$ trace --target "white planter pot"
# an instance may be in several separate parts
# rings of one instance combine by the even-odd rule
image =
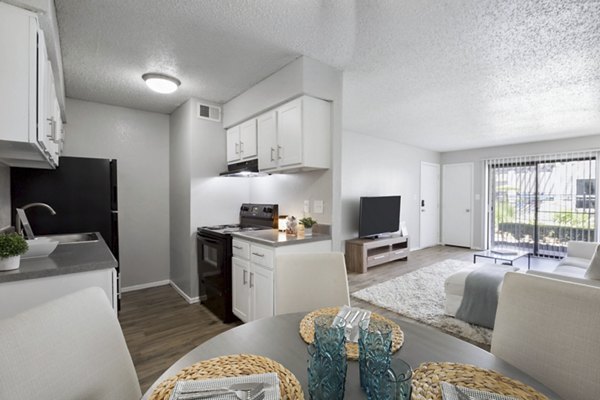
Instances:
[[[0,271],[6,271],[11,270],[18,269],[20,264],[20,260],[21,256],[19,255],[20,256],[16,256],[5,258],[0,258]]]
[[[310,228],[306,228],[305,226],[304,231],[304,236],[312,236],[312,227]]]

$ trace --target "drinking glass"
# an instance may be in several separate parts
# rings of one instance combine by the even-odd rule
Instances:
[[[344,396],[345,382],[347,367],[344,330],[345,326],[345,321],[339,321],[332,316],[320,316],[315,319],[315,332],[314,343],[308,346],[309,359],[308,366],[308,382],[310,398],[314,400],[342,400]]]
[[[383,363],[377,360],[367,359],[368,382],[367,397],[370,400],[410,400],[411,392],[411,388],[412,370],[409,364],[398,358],[391,360],[391,364],[387,369]]]
[[[359,321],[359,338],[358,342],[359,352],[359,364],[360,384],[362,389],[367,390],[368,373],[367,370],[367,360],[372,360],[371,362],[377,362],[382,364],[381,368],[388,369],[390,365],[391,357],[392,335],[392,328],[387,322],[372,319]]]

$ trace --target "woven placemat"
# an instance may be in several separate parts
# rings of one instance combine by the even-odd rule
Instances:
[[[441,387],[440,382],[447,382],[456,385],[522,399],[535,400],[549,400],[546,396],[527,385],[512,379],[492,370],[483,369],[472,365],[443,362],[439,363],[429,362],[420,365],[414,372],[412,380],[412,391],[411,400],[442,400]]]
[[[330,307],[316,310],[308,314],[301,320],[299,330],[301,336],[304,341],[309,344],[313,343],[314,339],[314,320],[317,316],[324,315],[336,315],[339,311],[340,307]],[[370,319],[383,321],[391,325],[393,330],[392,339],[392,353],[398,351],[402,345],[404,340],[404,335],[398,324],[380,315],[372,312]],[[358,344],[353,342],[347,342],[346,345],[347,358],[351,360],[358,360]]]
[[[247,354],[238,354],[218,357],[199,362],[183,369],[174,376],[163,381],[158,385],[150,397],[150,400],[168,400],[175,385],[178,380],[198,380],[267,373],[273,372],[277,373],[280,383],[280,398],[283,400],[304,400],[303,392],[300,384],[295,375],[279,363],[271,359],[262,356]]]

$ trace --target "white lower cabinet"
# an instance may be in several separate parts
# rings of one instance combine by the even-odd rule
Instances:
[[[33,307],[89,287],[99,287],[104,290],[111,305],[116,313],[117,309],[117,291],[116,270],[112,268],[90,271],[73,273],[4,283],[0,283],[0,319],[10,317]]]
[[[288,245],[280,247],[272,247],[264,245],[259,245],[253,242],[235,238],[232,244],[234,250],[232,260],[232,313],[245,322],[247,322],[262,318],[274,316],[275,275],[276,259],[277,254],[288,253],[317,252],[324,252],[331,251],[331,240],[317,242],[301,243],[294,245]]]
[[[232,256],[232,301],[233,313],[244,322],[248,321],[250,317],[250,296],[249,273],[250,265],[249,261],[243,260]]]

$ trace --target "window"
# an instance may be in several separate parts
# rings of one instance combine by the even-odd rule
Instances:
[[[597,181],[597,171],[596,154],[578,154],[526,157],[515,159],[491,160],[487,162],[489,189],[488,201],[489,205],[489,227],[488,242],[489,248],[505,247],[529,251],[535,255],[550,256],[562,256],[566,251],[566,245],[569,240],[595,241],[597,223],[595,193]]]

